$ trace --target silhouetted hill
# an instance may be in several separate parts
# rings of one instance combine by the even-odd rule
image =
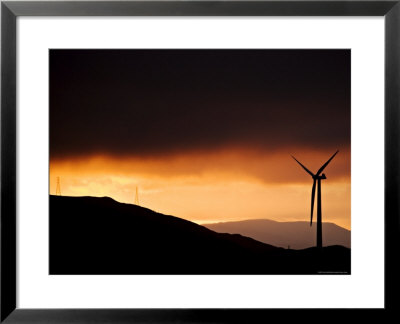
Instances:
[[[238,234],[223,234],[214,232],[202,226],[176,217],[164,215],[145,208],[134,205],[119,203],[110,198],[50,196],[50,274],[288,274],[317,273],[323,271],[343,272],[350,273],[350,250],[340,246],[324,248],[321,252],[314,248],[300,251],[278,248]]]
[[[252,220],[225,222],[210,224],[204,224],[202,225],[214,231],[222,233],[237,233],[274,246],[287,248],[289,245],[291,249],[303,249],[314,246],[316,241],[316,223],[311,228],[309,222],[300,221],[292,222],[279,222],[266,219]],[[351,248],[351,233],[350,231],[335,224],[326,222],[328,223],[323,223],[323,246],[340,245]]]

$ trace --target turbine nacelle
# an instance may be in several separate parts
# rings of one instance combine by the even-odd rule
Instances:
[[[314,174],[313,179],[318,180],[318,179],[323,180],[327,179],[326,175],[324,173],[320,176],[315,175]]]

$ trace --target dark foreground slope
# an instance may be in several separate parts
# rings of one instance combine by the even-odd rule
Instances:
[[[50,196],[50,274],[57,274],[309,274],[329,272],[340,273],[350,273],[350,250],[340,246],[325,247],[321,252],[314,248],[296,251],[279,248],[236,234],[227,234],[217,233],[197,224],[172,216],[168,216],[134,205],[118,203],[110,198]]]
[[[265,219],[224,222],[211,224],[203,224],[203,226],[220,233],[237,233],[254,239],[262,242],[271,244],[275,246],[287,248],[289,246],[293,249],[304,249],[315,245],[316,237],[316,223],[310,228],[310,223],[305,221],[285,222],[281,222]],[[323,222],[323,244],[327,246],[332,245],[341,245],[350,248],[351,244],[351,232],[333,223]]]

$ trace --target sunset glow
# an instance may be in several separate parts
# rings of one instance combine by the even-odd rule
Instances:
[[[138,187],[140,205],[162,213],[177,216],[200,224],[226,221],[264,218],[280,221],[309,220],[312,179],[294,162],[288,153],[278,152],[270,154],[241,149],[233,149],[218,152],[196,153],[158,158],[148,158],[126,157],[122,159],[104,156],[58,160],[52,160],[50,166],[50,192],[54,195],[56,188],[56,178],[60,176],[62,195],[70,196],[109,196],[120,202],[134,203],[136,186]],[[327,175],[322,192],[323,198],[324,221],[333,222],[350,230],[350,152],[345,150],[337,156],[334,167],[329,167],[325,170]],[[298,152],[297,156],[311,170],[316,171],[332,152]]]

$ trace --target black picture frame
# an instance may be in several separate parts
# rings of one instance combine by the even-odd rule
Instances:
[[[321,317],[342,320],[344,316],[364,316],[371,320],[389,315],[393,316],[398,303],[399,279],[397,260],[399,245],[400,220],[399,213],[399,161],[400,149],[399,145],[400,99],[400,0],[390,1],[326,1],[322,0],[306,1],[276,1],[270,0],[250,1],[166,1],[5,1],[1,1],[1,242],[1,260],[0,321],[7,323],[132,323],[189,323],[208,322],[212,323],[231,322],[247,323],[252,322],[266,322],[279,315],[281,322],[296,316],[296,320],[320,321]],[[367,310],[347,309],[292,309],[290,313],[285,309],[97,309],[16,309],[16,206],[16,162],[16,42],[17,38],[16,19],[20,16],[384,16],[385,22],[385,305],[384,309]]]

